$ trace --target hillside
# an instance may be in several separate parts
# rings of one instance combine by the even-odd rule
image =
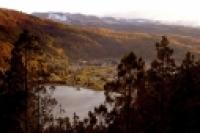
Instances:
[[[131,32],[119,31],[115,31],[111,29],[80,26],[70,25],[54,22],[49,20],[41,19],[37,17],[19,12],[11,10],[5,9],[0,9],[0,46],[1,50],[0,63],[0,68],[3,72],[3,70],[8,67],[8,61],[10,57],[10,52],[12,48],[15,41],[16,41],[23,29],[28,29],[32,32],[39,35],[41,38],[45,38],[45,43],[40,44],[42,49],[44,49],[43,55],[32,55],[37,58],[33,60],[41,58],[46,65],[49,70],[56,70],[53,75],[54,79],[61,79],[56,75],[63,75],[67,74],[66,69],[68,65],[68,60],[71,62],[75,62],[78,60],[101,60],[107,58],[120,59],[124,55],[130,51],[134,51],[138,56],[142,56],[147,61],[153,60],[155,56],[154,43],[158,41],[163,34],[153,33],[137,30]],[[173,33],[165,32],[171,42],[172,46],[175,50],[175,57],[180,60],[186,52],[186,51],[190,51],[198,56],[200,53],[200,39],[196,36],[200,34],[199,30],[197,30],[193,33],[189,35],[183,35],[182,29],[180,26],[180,31],[176,30],[177,34]],[[190,30],[186,30],[183,32],[189,32],[194,28],[190,28]],[[33,64],[38,64],[36,60]]]
[[[132,50],[140,56],[142,56],[148,60],[151,60],[155,54],[153,51],[153,45],[155,41],[159,40],[161,35],[167,35],[176,50],[177,55],[176,56],[179,60],[187,50],[191,51],[197,54],[199,53],[199,47],[198,45],[200,41],[198,38],[200,35],[200,28],[195,28],[177,25],[169,25],[161,23],[157,21],[150,20],[144,19],[118,19],[111,17],[99,17],[81,14],[72,14],[68,13],[54,12],[41,13],[37,13],[33,13],[34,16],[37,16],[43,19],[53,20],[54,21],[59,22],[76,27],[76,28],[81,27],[81,38],[79,35],[79,39],[84,39],[82,44],[77,46],[86,51],[80,52],[79,50],[79,54],[84,53],[84,55],[76,58],[103,58],[109,57],[112,58],[118,58],[122,56],[129,51]],[[86,50],[84,46],[82,46],[86,43],[93,48]],[[76,57],[68,51],[73,59]],[[96,51],[98,51],[98,55],[95,55]],[[148,53],[144,50],[148,49]],[[112,49],[108,51],[107,49]],[[92,54],[94,56],[89,56]],[[88,52],[88,55],[85,53]],[[97,48],[95,47],[100,46]]]
[[[23,13],[5,9],[0,9],[0,63],[0,72],[4,72],[9,68],[9,64],[11,56],[11,51],[14,46],[15,43],[18,39],[20,35],[25,29],[28,30],[31,35],[38,36],[39,38],[39,47],[42,52],[29,52],[28,59],[28,68],[31,73],[29,74],[36,74],[37,70],[43,69],[47,74],[49,70],[53,70],[52,73],[57,73],[49,76],[52,78],[56,79],[54,75],[59,75],[59,73],[65,73],[65,69],[68,67],[63,68],[63,67],[68,65],[68,58],[60,47],[56,46],[56,43],[54,38],[44,32],[44,30],[40,27],[44,27],[48,25],[55,25],[56,27],[56,24],[47,21],[43,21],[33,16],[24,14]],[[60,68],[62,69],[57,69],[55,72],[55,68]]]

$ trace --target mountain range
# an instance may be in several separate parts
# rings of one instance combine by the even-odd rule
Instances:
[[[65,13],[59,12],[47,12],[45,13],[35,12],[31,14],[33,15],[41,18],[53,20],[58,22],[67,23],[65,24],[80,25],[100,26],[112,24],[117,25],[142,25],[146,24],[153,25],[151,24],[156,25],[160,24],[160,22],[146,19],[126,19],[111,17],[99,17],[90,15],[78,14]]]
[[[1,68],[4,68],[9,60],[10,52],[13,46],[23,29],[28,29],[32,32],[37,33],[42,37],[47,39],[45,40],[46,44],[40,44],[45,49],[43,57],[45,61],[50,62],[47,64],[57,64],[57,66],[62,67],[62,63],[66,60],[72,61],[81,60],[99,60],[109,58],[119,59],[127,53],[133,51],[139,56],[143,57],[147,61],[153,60],[155,56],[155,48],[154,46],[155,42],[160,40],[162,35],[167,35],[171,43],[171,47],[175,48],[175,58],[182,59],[187,51],[190,51],[196,55],[199,55],[200,51],[200,29],[188,27],[172,25],[166,25],[148,20],[119,20],[111,17],[103,18],[78,14],[66,14],[71,17],[65,17],[62,12],[60,16],[55,15],[55,13],[41,13],[25,14],[25,13],[7,9],[0,9],[0,46],[1,50],[0,63]]]
[[[189,36],[193,36],[197,37],[200,36],[200,28],[196,27],[195,28],[191,26],[184,26],[182,22],[178,23],[170,24],[159,21],[152,20],[148,19],[128,19],[124,18],[106,17],[100,17],[89,15],[80,14],[76,14],[57,12],[36,12],[31,14],[33,15],[43,19],[47,19],[66,24],[71,25],[77,25],[87,27],[92,27],[107,28],[111,29],[115,31],[128,32],[142,32],[156,34],[175,34]]]

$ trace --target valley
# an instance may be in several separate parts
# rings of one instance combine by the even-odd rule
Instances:
[[[76,17],[76,19],[84,18],[83,21],[85,24],[71,22],[70,24],[57,22],[47,19],[43,16],[36,14],[36,16],[40,16],[40,18],[27,14],[7,9],[0,9],[0,46],[1,50],[0,57],[0,69],[3,74],[9,67],[9,62],[12,48],[13,48],[17,39],[25,28],[29,31],[31,36],[35,36],[39,39],[34,42],[40,50],[40,52],[29,51],[29,55],[28,68],[31,76],[32,75],[33,80],[37,80],[37,74],[41,69],[43,72],[45,82],[58,83],[92,88],[98,90],[102,90],[105,82],[112,80],[116,74],[116,67],[122,57],[132,51],[139,57],[142,57],[147,63],[148,66],[151,61],[155,59],[156,55],[155,50],[155,42],[158,41],[163,34],[167,35],[170,41],[171,46],[175,52],[175,58],[180,62],[188,50],[198,57],[200,53],[200,40],[198,37],[200,30],[184,26],[164,25],[159,23],[146,20],[140,21],[142,20],[119,20],[112,18],[102,18],[105,22],[102,24],[96,22],[98,21],[92,21],[95,17],[90,18],[93,23],[88,25],[88,18],[83,15],[82,17]],[[109,26],[108,20],[116,21]],[[96,18],[100,21],[102,22],[101,18]]]
[[[133,1],[125,0],[119,4],[119,17],[99,15],[91,10],[102,12],[109,4],[109,11],[114,10],[118,2],[98,1],[103,5],[95,5],[99,8],[89,7],[97,3],[92,1],[84,2],[80,0],[74,1],[55,1],[56,4],[51,8],[52,1],[43,1],[31,0],[27,2],[31,9],[35,2],[35,12],[29,12],[22,8],[17,8],[9,9],[0,7],[0,122],[0,132],[3,133],[184,133],[200,133],[199,125],[200,121],[199,113],[200,108],[200,20],[195,20],[196,25],[188,18],[183,18],[179,22],[175,12],[172,13],[177,21],[168,20],[167,15],[162,17],[159,11],[155,12],[158,19],[150,17],[139,18],[122,16],[123,4],[130,3],[125,6],[133,8],[138,1],[134,1],[134,4],[128,5]],[[81,9],[83,3],[87,9],[88,12],[96,15],[81,14],[76,12],[72,13],[64,12],[72,8]],[[167,10],[171,10],[171,6],[175,5],[177,12],[182,4],[174,2],[169,3]],[[141,9],[145,10],[146,15],[150,13],[148,8],[151,2],[148,5],[146,0],[145,4],[141,4]],[[181,14],[185,15],[196,16],[192,12],[182,10]],[[157,9],[157,2],[152,5],[153,9]],[[160,7],[168,5],[161,2]],[[48,8],[54,11],[42,10]],[[75,2],[74,7],[69,4]],[[22,6],[19,1],[18,6]],[[64,9],[60,8],[65,5]],[[166,21],[162,20],[165,17]]]

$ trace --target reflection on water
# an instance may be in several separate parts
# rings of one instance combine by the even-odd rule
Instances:
[[[56,86],[55,93],[54,91],[53,97],[55,97],[58,103],[58,105],[61,105],[65,112],[60,114],[60,110],[59,106],[57,106],[54,111],[54,114],[56,114],[56,116],[60,116],[62,117],[67,116],[71,118],[73,117],[74,111],[81,118],[86,117],[88,113],[88,111],[92,110],[99,105],[103,103],[105,99],[103,91],[95,91],[88,89],[81,88],[79,89],[73,87],[67,86]]]

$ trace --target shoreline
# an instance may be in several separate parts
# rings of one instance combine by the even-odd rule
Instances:
[[[43,83],[40,85],[49,86],[66,86],[78,89],[85,89],[92,90],[98,92],[104,91],[104,89],[100,90],[102,89],[95,89],[91,88],[88,86],[84,86],[74,85],[76,86],[65,83],[61,83],[49,82],[45,82],[47,83]]]

